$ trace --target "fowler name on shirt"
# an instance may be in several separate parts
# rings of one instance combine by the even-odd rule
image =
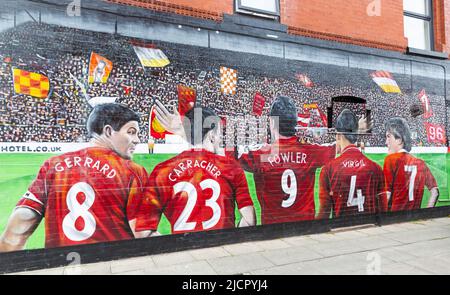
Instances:
[[[281,153],[273,155],[269,155],[268,158],[269,163],[270,163],[272,167],[275,164],[287,163],[306,164],[308,155],[304,153],[300,152],[287,152],[285,153]]]
[[[218,178],[221,174],[221,172],[217,166],[210,162],[205,160],[200,161],[198,160],[185,160],[185,161],[178,163],[176,166],[168,176],[169,180],[175,182],[182,174],[182,173],[188,169],[195,168],[201,168],[206,171],[210,174],[215,178]]]
[[[116,170],[111,168],[109,165],[98,160],[94,162],[94,159],[87,157],[82,157],[74,156],[76,157],[65,158],[63,161],[56,163],[54,167],[57,172],[62,172],[66,170],[66,169],[70,169],[76,167],[85,167],[96,170],[103,174],[106,178],[114,178],[117,174]]]

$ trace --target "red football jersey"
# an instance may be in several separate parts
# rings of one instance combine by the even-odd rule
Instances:
[[[141,208],[137,222],[137,230],[149,230],[157,228],[161,214],[165,214],[171,225],[172,233],[179,233],[230,228],[235,227],[235,202],[239,209],[253,205],[248,189],[247,181],[244,172],[233,158],[220,156],[205,150],[198,150],[192,149],[182,153],[175,157],[156,166],[150,176],[150,190],[149,197]]]
[[[144,168],[128,160],[123,159],[110,149],[92,147],[50,158],[42,166],[37,177],[29,188],[27,193],[20,200],[16,206],[30,208],[45,217],[45,233],[46,247],[56,247],[110,241],[129,239],[135,238],[127,222],[136,218],[136,214],[147,185],[148,175]]]
[[[425,185],[430,190],[433,188],[437,187],[437,183],[429,168],[424,161],[413,156],[406,152],[400,152],[386,156],[384,164],[384,173],[386,181],[386,190],[391,193],[390,204],[390,210],[393,211],[420,209],[423,197],[424,189]]]
[[[320,179],[320,211],[319,218],[326,218],[330,216],[331,209],[334,217],[373,213],[378,212],[378,204],[381,206],[380,211],[383,211],[382,206],[386,204],[384,191],[384,176],[381,167],[367,158],[356,146],[350,145],[342,151],[341,155],[337,158],[325,165],[321,172]],[[380,199],[380,203],[377,202],[377,195]]]
[[[254,173],[254,179],[258,197],[261,207],[261,214],[262,224],[290,222],[305,220],[311,220],[315,218],[314,188],[316,170],[328,162],[335,158],[336,149],[334,144],[326,146],[311,144],[302,144],[298,142],[296,137],[290,137],[292,138],[279,140],[278,144],[266,145],[257,150],[251,150],[241,155],[239,159],[244,169]]]

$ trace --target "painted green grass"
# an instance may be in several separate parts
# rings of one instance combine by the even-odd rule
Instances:
[[[24,193],[37,174],[43,162],[51,156],[50,154],[0,154],[0,232],[2,232],[13,209],[18,200]],[[422,154],[417,156],[426,161],[437,181],[440,189],[441,195],[438,206],[446,205],[450,205],[450,202],[445,202],[449,197],[447,184],[449,175],[446,172],[446,164],[448,160],[446,154]],[[148,171],[152,171],[157,164],[172,157],[174,155],[136,155],[134,159],[137,163],[144,166]],[[29,240],[27,244],[27,249],[35,249],[44,247],[44,221],[41,224]],[[260,206],[256,196],[256,192],[252,174],[246,173],[250,192],[254,203],[257,214],[257,221],[260,225]],[[158,229],[162,234],[170,234],[170,225],[165,217],[161,221]],[[368,156],[382,167],[386,155],[376,154],[372,154]],[[316,211],[318,208],[318,177],[320,173],[320,168],[316,173],[315,195],[316,201]],[[428,190],[426,189],[422,206],[426,205],[429,195]],[[238,223],[240,218],[239,213],[236,211],[236,223]]]

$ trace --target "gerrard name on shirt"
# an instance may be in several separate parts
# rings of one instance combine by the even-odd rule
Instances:
[[[57,172],[62,172],[67,169],[71,169],[77,167],[85,167],[96,170],[103,174],[106,177],[111,179],[115,177],[117,173],[115,169],[112,169],[107,163],[103,163],[99,160],[95,161],[89,157],[82,157],[74,156],[76,157],[65,158],[63,161],[56,163],[54,167]]]

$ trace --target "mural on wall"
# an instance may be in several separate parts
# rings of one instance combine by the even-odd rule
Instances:
[[[445,152],[435,153],[433,149],[447,147],[443,81],[391,73],[384,70],[363,70],[176,44],[143,40],[41,24],[27,23],[0,34],[0,206],[0,252],[84,244],[226,228],[369,214],[388,211],[411,210],[440,205],[439,199],[448,198]],[[176,155],[152,153],[154,144],[167,144],[177,136],[190,144]],[[59,143],[87,143],[82,148],[64,153]],[[136,153],[137,147],[149,143],[150,153]],[[413,154],[413,146],[422,148],[420,153]],[[196,123],[197,114],[202,114],[201,125]]]

